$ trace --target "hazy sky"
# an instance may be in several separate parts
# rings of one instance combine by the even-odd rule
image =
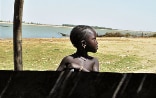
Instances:
[[[133,30],[155,31],[156,31],[156,0],[24,0],[23,21],[30,22],[59,25],[64,24],[76,24],[74,25],[82,24],[94,26],[100,26],[112,28],[116,29]],[[14,4],[14,0],[0,0],[0,20],[8,20],[12,21],[13,19]]]

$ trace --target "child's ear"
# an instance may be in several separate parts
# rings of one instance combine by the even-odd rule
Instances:
[[[87,41],[83,40],[81,42],[82,47],[85,49],[86,47],[86,42]]]
[[[84,40],[82,40],[81,43],[82,45],[86,45],[86,41]]]

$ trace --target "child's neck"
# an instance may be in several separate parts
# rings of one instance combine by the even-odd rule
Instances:
[[[77,50],[76,55],[81,56],[87,58],[88,57],[88,53],[85,51]]]

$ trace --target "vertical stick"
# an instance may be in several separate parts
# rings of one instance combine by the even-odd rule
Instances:
[[[22,18],[23,8],[23,4],[24,0],[15,0],[14,7],[14,13],[13,28],[13,37],[14,53],[14,69],[15,71],[19,71],[23,70],[22,57]]]

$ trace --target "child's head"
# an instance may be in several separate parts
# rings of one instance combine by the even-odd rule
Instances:
[[[97,46],[98,48],[97,44],[98,44],[96,40],[96,33],[94,29],[92,27],[84,25],[79,25],[75,27],[74,27],[71,32],[70,34],[70,38],[71,42],[76,48],[83,47],[84,44],[87,49],[88,46],[88,51],[95,52],[97,51]],[[94,49],[91,50],[89,49],[94,48],[96,49],[92,50]],[[93,40],[92,42],[90,41]]]

